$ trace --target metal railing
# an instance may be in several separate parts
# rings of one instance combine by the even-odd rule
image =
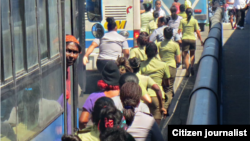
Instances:
[[[219,59],[222,46],[222,26],[221,22],[222,16],[222,9],[218,6],[215,13],[210,19],[211,26],[209,34],[204,44],[204,49],[201,58],[199,62],[199,66],[195,84],[190,96],[190,103],[186,125],[215,125],[219,123],[219,104],[220,100],[219,93],[219,68],[220,64]]]

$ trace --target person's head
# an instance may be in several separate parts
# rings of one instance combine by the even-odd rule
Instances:
[[[106,129],[106,131],[104,133],[100,134],[100,141],[135,141],[135,140],[132,135],[131,135],[122,128],[108,128],[110,129]]]
[[[156,10],[159,10],[161,7],[161,1],[160,0],[156,0],[155,2],[155,6]]]
[[[171,16],[173,20],[176,20],[178,16],[177,14],[177,10],[176,6],[172,6],[170,9],[171,13]]]
[[[129,63],[134,72],[135,73],[139,72],[140,64],[140,60],[136,57],[132,57],[134,58],[129,59]]]
[[[98,126],[100,120],[101,110],[105,107],[115,107],[114,103],[112,99],[107,97],[102,97],[96,100],[98,101],[95,102],[92,114],[92,121],[94,125]]]
[[[149,41],[149,34],[146,32],[141,32],[137,39],[137,44],[142,47],[143,46],[145,46]]]
[[[151,42],[146,45],[146,49],[145,52],[148,58],[149,59],[150,59],[156,56],[157,54],[158,53],[156,44],[153,42]]]
[[[126,82],[121,88],[120,94],[120,98],[122,102],[124,108],[123,110],[123,114],[126,120],[126,123],[129,127],[132,123],[134,118],[135,113],[134,113],[135,108],[139,105],[142,94],[142,91],[140,87],[137,83],[131,82]]]
[[[79,41],[72,35],[66,35],[66,61],[67,67],[73,65],[73,64],[76,60],[79,55],[80,52],[81,54],[81,47]]]
[[[108,17],[107,16],[106,21],[108,24],[107,23],[108,31],[117,31],[117,26],[114,18],[112,17]]]
[[[169,20],[165,17],[160,17],[158,20],[158,28],[163,26],[166,25],[167,25],[168,21]]]
[[[121,75],[127,72],[133,72],[133,70],[129,64],[128,60],[126,59],[128,58],[123,57],[119,57],[119,55],[116,61],[117,66],[119,67],[120,75]]]
[[[153,13],[153,17],[156,19],[159,18],[159,12],[155,10]]]
[[[119,128],[121,127],[121,123],[123,115],[122,115],[121,111],[116,108],[116,107],[112,105],[113,106],[107,105],[109,106],[104,106],[100,111],[100,119],[98,128],[99,128],[100,133],[103,133],[107,130],[105,129],[114,128]]]
[[[136,75],[136,74],[128,72],[128,73],[123,74],[120,78],[119,83],[120,88],[127,82],[133,82],[138,84],[139,82],[139,80],[137,76]]]
[[[185,6],[186,5],[182,4],[180,6],[180,12],[185,12]]]
[[[191,19],[193,12],[192,8],[187,8],[185,12],[186,12],[187,16],[187,20],[189,21]]]
[[[164,32],[163,30],[164,34],[164,37],[169,40],[173,37],[173,29],[171,27],[168,27],[164,28]]]
[[[76,135],[63,135],[61,139],[61,141],[83,141]]]
[[[120,74],[119,69],[116,63],[112,61],[108,61],[110,62],[107,62],[102,71],[102,80],[99,80],[97,84],[100,89],[104,91],[115,90],[119,90],[119,84]]]
[[[150,11],[151,9],[151,4],[149,3],[145,3],[143,4],[146,12]]]

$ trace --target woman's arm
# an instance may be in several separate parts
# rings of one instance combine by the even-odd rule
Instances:
[[[199,30],[196,30],[197,35],[200,41],[201,41],[201,44],[203,47],[204,43],[202,40],[201,35]]]
[[[177,64],[181,63],[181,54],[180,54],[176,56],[176,62]]]
[[[153,103],[152,102],[152,100],[150,96],[148,95],[150,94],[146,94],[142,96],[141,99],[142,100],[147,104]]]
[[[79,121],[79,128],[81,129],[85,128],[89,120],[89,116],[90,114],[87,110],[83,108],[83,111],[80,116]]]
[[[99,46],[96,42],[93,41],[92,43],[87,50],[83,58],[83,63],[85,66],[88,62],[88,58],[91,53],[92,53],[95,48]]]

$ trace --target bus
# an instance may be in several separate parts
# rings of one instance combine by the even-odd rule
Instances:
[[[71,86],[71,101],[66,100],[66,73],[65,40],[65,35],[70,34],[75,36],[79,40],[83,51],[85,48],[85,13],[78,10],[85,10],[85,0],[1,0],[1,8],[0,13],[1,17],[0,28],[1,37],[0,40],[1,44],[0,53],[0,76],[1,118],[1,135],[0,140],[5,141],[13,141],[17,140],[24,141],[32,140],[37,141],[51,140],[56,141],[60,141],[63,134],[73,134],[78,127],[78,118],[77,101],[80,87],[84,87],[81,78],[84,78],[83,67],[80,56],[74,65],[69,68],[70,72]]]
[[[140,0],[124,0],[120,1],[116,0],[87,0],[86,2],[87,6],[85,14],[85,27],[86,41],[85,48],[87,49],[91,44],[94,39],[95,38],[91,32],[92,26],[97,23],[101,23],[105,30],[106,33],[107,31],[107,25],[106,18],[109,17],[114,17],[115,20],[117,25],[118,31],[119,32],[124,31],[128,31],[129,35],[127,39],[129,47],[131,48],[137,45],[134,39],[139,36],[140,30]],[[96,62],[99,50],[99,48],[95,48],[93,52],[89,57],[89,62],[86,66],[87,71],[88,70],[97,70],[96,66]],[[93,9],[89,8],[90,5]],[[95,7],[91,6],[93,5],[97,6]]]
[[[208,22],[208,1],[206,0],[190,0],[190,1],[192,5],[191,9],[192,8],[194,12],[194,18],[197,19],[198,22],[200,27],[201,31],[204,31],[205,27],[205,26]],[[171,15],[170,9],[174,1],[175,0],[160,0],[161,2],[161,6],[162,4],[161,8],[165,11],[166,15]],[[179,0],[178,2],[182,4],[186,3],[185,2],[185,0]],[[155,1],[157,0],[153,0],[153,5],[155,5]]]

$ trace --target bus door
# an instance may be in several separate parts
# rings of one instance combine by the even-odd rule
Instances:
[[[86,49],[90,46],[92,42],[95,38],[91,32],[92,26],[97,23],[101,23],[104,27],[106,32],[108,31],[107,29],[107,25],[106,18],[109,17],[114,17],[115,20],[117,25],[118,31],[116,32],[124,31],[124,30],[128,31],[129,35],[128,39],[127,37],[129,47],[133,47],[134,45],[134,21],[133,23],[134,17],[134,9],[133,11],[134,5],[134,0],[125,0],[121,1],[107,0],[103,0],[97,1],[87,0],[87,10],[85,16],[86,43],[85,46]],[[86,66],[87,71],[88,70],[97,70],[96,63],[97,58],[99,50],[99,48],[95,48],[93,52],[89,57],[89,62]],[[94,5],[92,6],[90,8],[90,5]]]

